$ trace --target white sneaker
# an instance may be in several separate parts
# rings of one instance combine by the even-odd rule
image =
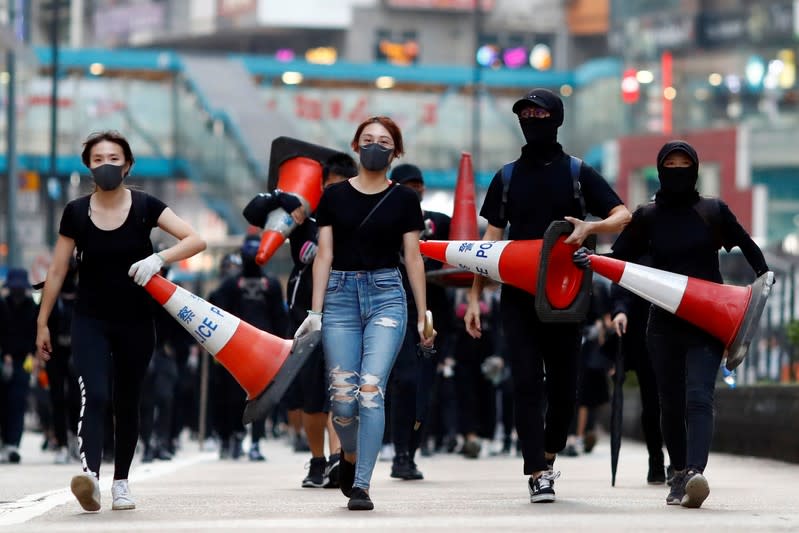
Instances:
[[[136,506],[129,489],[128,480],[125,479],[121,480],[114,480],[112,486],[112,495],[113,501],[112,506],[112,510],[128,510],[135,509]]]
[[[73,477],[71,481],[71,490],[84,510],[95,512],[101,509],[99,482],[92,474],[84,473]]]
[[[54,464],[69,464],[70,460],[68,449],[64,446],[57,448],[55,453]]]
[[[394,447],[392,443],[388,443],[383,445],[380,451],[379,456],[379,461],[383,462],[392,461],[394,456]]]

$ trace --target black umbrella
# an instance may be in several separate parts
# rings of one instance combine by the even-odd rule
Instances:
[[[616,475],[622,434],[623,406],[623,385],[625,377],[624,366],[624,360],[622,336],[618,336],[617,341],[618,342],[615,360],[614,387],[611,405],[610,437],[611,439],[611,462],[612,484],[615,488]]]

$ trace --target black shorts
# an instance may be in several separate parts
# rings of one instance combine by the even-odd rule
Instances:
[[[329,412],[329,400],[327,376],[325,365],[324,354],[321,342],[311,354],[297,375],[284,396],[285,405],[288,410],[302,409],[303,412],[311,414],[323,412]]]
[[[597,407],[608,402],[610,398],[607,372],[603,369],[596,369],[584,368],[579,378],[577,399],[578,406],[587,407]]]

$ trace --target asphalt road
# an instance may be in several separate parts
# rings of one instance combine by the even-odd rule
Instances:
[[[102,466],[103,508],[99,513],[83,513],[67,488],[71,476],[79,471],[79,465],[52,465],[52,457],[35,449],[41,437],[26,435],[22,465],[0,465],[0,530],[20,532],[225,531],[247,531],[313,529],[328,531],[372,530],[504,531],[799,531],[799,497],[796,492],[799,466],[773,461],[713,454],[707,472],[712,494],[699,511],[665,505],[666,486],[648,486],[645,482],[647,460],[644,446],[632,441],[624,441],[616,488],[610,486],[608,441],[605,437],[591,454],[575,458],[558,458],[555,467],[563,473],[556,483],[557,503],[530,505],[520,459],[514,456],[499,456],[470,460],[457,455],[439,455],[417,461],[426,478],[422,481],[398,481],[389,478],[390,463],[378,462],[371,491],[376,510],[369,512],[351,512],[346,509],[346,498],[337,490],[300,488],[308,455],[293,453],[283,441],[269,440],[262,449],[269,459],[264,463],[220,461],[213,452],[200,452],[196,443],[189,443],[173,462],[135,463],[131,475],[131,489],[138,503],[135,511],[110,511],[110,465]]]

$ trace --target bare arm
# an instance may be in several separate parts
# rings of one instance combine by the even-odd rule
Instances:
[[[206,243],[190,225],[173,212],[170,208],[166,208],[161,214],[158,219],[158,227],[178,239],[179,242],[171,247],[159,252],[164,262],[168,264],[188,258],[206,249]]]
[[[69,268],[69,262],[75,247],[75,241],[71,238],[59,234],[54,248],[52,261],[49,268],[43,290],[37,322],[37,334],[36,343],[38,356],[45,360],[49,360],[52,349],[48,325],[49,318]]]
[[[574,244],[581,245],[586,238],[592,234],[607,233],[619,233],[629,223],[632,217],[628,209],[623,205],[616,205],[610,212],[607,218],[597,221],[585,221],[572,217],[568,216],[564,219],[573,224],[575,229],[572,233],[564,242],[566,244]]]
[[[311,310],[315,312],[322,312],[324,304],[325,293],[328,283],[333,257],[333,231],[331,226],[323,226],[319,228],[318,241],[318,248],[316,256],[314,260],[312,272],[313,281],[312,304]]]
[[[417,329],[422,343],[427,346],[431,346],[433,342],[434,336],[427,338],[423,336],[425,313],[427,309],[426,300],[426,285],[424,265],[419,246],[420,231],[411,231],[403,234],[403,247],[404,261],[409,281],[416,305],[417,311]]]
[[[468,299],[467,310],[464,319],[467,331],[472,337],[477,338],[481,337],[481,327],[479,302],[486,280],[483,276],[475,275],[472,286],[468,294]],[[504,229],[489,224],[483,236],[482,240],[491,241],[501,240],[504,236]]]

